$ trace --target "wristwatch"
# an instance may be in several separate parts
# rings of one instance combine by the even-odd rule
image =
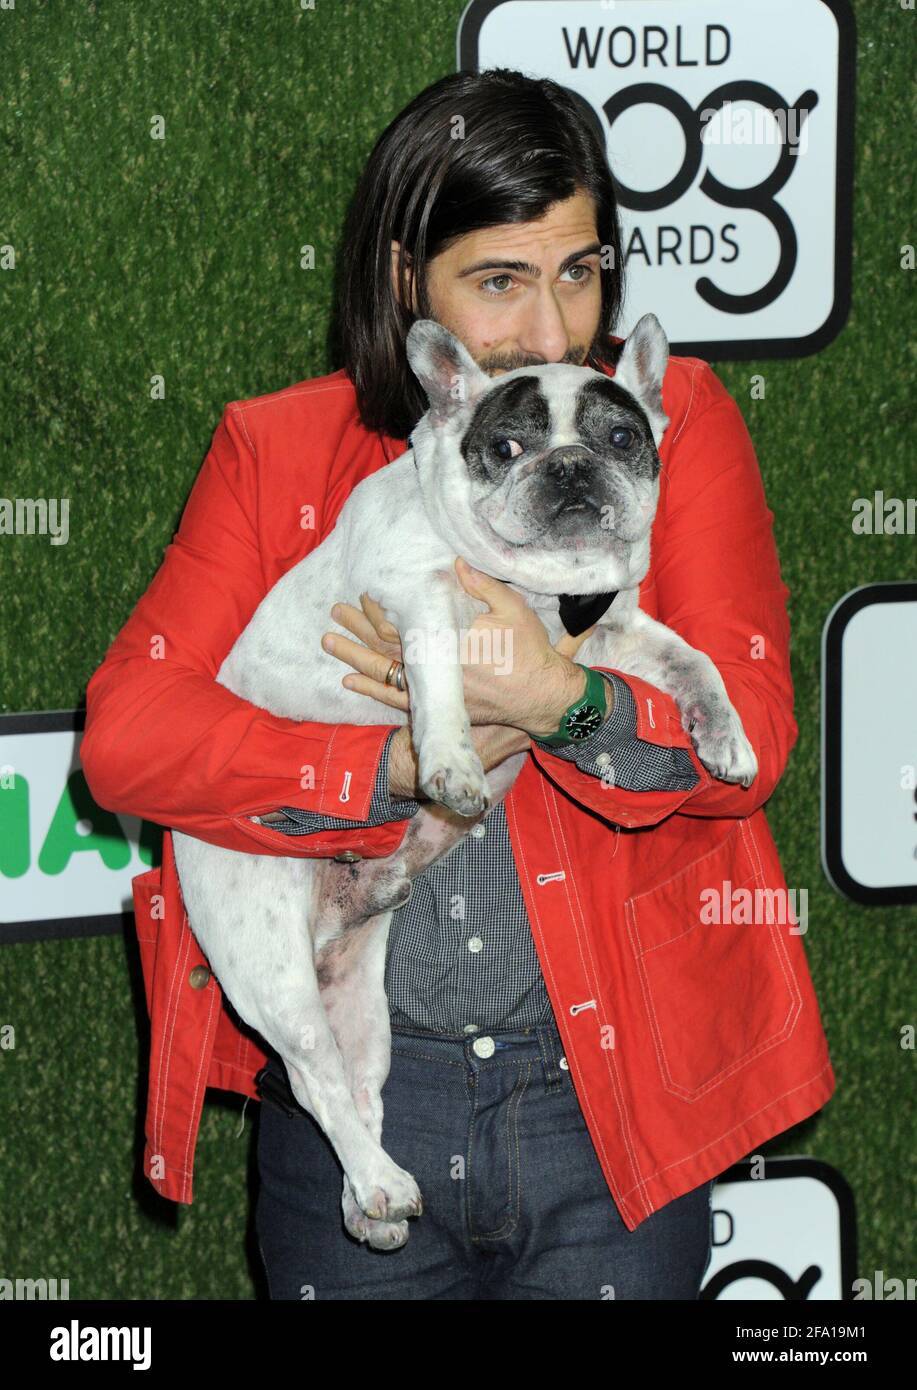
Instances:
[[[583,696],[569,706],[562,716],[556,732],[537,741],[552,747],[561,747],[586,739],[598,729],[605,720],[607,709],[607,689],[604,678],[600,673],[579,663],[574,663],[586,672],[586,688]]]

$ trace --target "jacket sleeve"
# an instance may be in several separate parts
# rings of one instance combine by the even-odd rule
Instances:
[[[558,757],[573,761],[583,771],[594,777],[614,776],[623,785],[631,789],[671,788],[696,785],[698,776],[685,749],[660,748],[636,738],[636,705],[628,684],[618,675],[602,673],[614,696],[611,712],[600,727],[586,739],[555,751]],[[422,803],[414,798],[392,798],[388,786],[388,751],[393,732],[385,741],[366,825],[377,825],[414,816]],[[279,808],[286,818],[270,822],[273,829],[287,835],[306,835],[345,824],[337,819],[288,806]]]
[[[409,820],[366,826],[384,741],[398,726],[300,722],[274,715],[232,693],[214,680],[225,657],[267,592],[257,536],[257,463],[232,403],[219,421],[210,450],[192,488],[179,528],[153,580],[89,681],[81,759],[89,788],[100,806],[185,832],[207,842],[247,853],[328,858],[345,849],[359,849],[366,858],[389,855],[401,844]],[[339,824],[316,835],[293,839],[249,818],[288,804],[333,817]]]
[[[633,791],[693,788],[699,780],[689,755],[684,748],[661,747],[637,737],[637,712],[635,699],[629,685],[621,676],[596,667],[612,689],[614,697],[613,708],[601,726],[587,738],[560,749],[553,749],[536,738],[532,741],[558,758],[573,761],[580,770],[592,776],[616,781],[620,786]]]
[[[422,802],[414,798],[394,798],[389,790],[388,771],[390,742],[398,730],[394,727],[384,740],[375,783],[366,820],[360,824],[369,827],[410,818],[420,810]],[[327,829],[346,828],[346,823],[337,817],[332,817],[290,806],[277,808],[284,814],[285,819],[270,822],[271,828],[285,835],[306,835]]]
[[[794,718],[786,586],[782,581],[773,533],[773,512],[768,508],[753,446],[739,408],[710,368],[702,363],[696,394],[699,407],[689,414],[672,447],[663,476],[667,492],[661,528],[653,537],[658,620],[713,660],[755,752],[760,771],[748,789],[713,778],[698,759],[672,696],[621,670],[636,698],[638,736],[662,748],[686,749],[699,778],[691,788],[637,791],[595,780],[532,741],[532,753],[539,765],[567,794],[613,823],[629,826],[652,825],[673,812],[709,818],[750,815],[768,800],[781,776],[799,732]]]

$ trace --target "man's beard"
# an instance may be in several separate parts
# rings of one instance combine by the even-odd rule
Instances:
[[[487,354],[481,358],[475,358],[476,363],[483,372],[491,376],[495,370],[510,371],[524,367],[548,365],[535,355],[522,352]],[[604,352],[608,345],[606,332],[600,326],[588,348],[579,343],[571,346],[559,361],[578,366],[596,366],[599,359],[603,358]]]
[[[482,371],[489,375],[498,370],[507,372],[525,367],[548,365],[545,361],[532,354],[518,352],[508,354],[504,353],[488,354],[481,358],[475,358],[476,362]],[[588,350],[581,345],[573,345],[559,361],[579,366],[584,365],[591,349]]]

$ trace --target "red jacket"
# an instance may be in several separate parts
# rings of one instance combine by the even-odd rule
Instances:
[[[822,1107],[836,1085],[801,937],[764,810],[796,740],[786,598],[759,469],[740,411],[710,367],[697,358],[670,359],[662,399],[671,422],[661,446],[661,489],[641,607],[713,657],[757,755],[760,773],[748,790],[713,779],[696,757],[671,696],[622,671],[636,697],[639,738],[689,750],[701,780],[692,791],[629,791],[616,788],[535,745],[504,805],[522,892],[576,1092],[614,1201],[628,1229]],[[301,723],[271,715],[214,682],[229,649],[273,584],[328,534],[354,485],[404,452],[404,442],[367,432],[358,421],[353,384],[343,371],[226,407],[161,568],[89,682],[82,764],[98,804],[246,853],[323,858],[351,848],[368,857],[387,856],[400,844],[408,822],[290,837],[248,819],[286,804],[360,821],[367,813],[387,723],[366,726]],[[254,1078],[266,1055],[235,1023],[188,925],[166,829],[161,866],[133,879],[133,900],[152,1030],[144,1170],[163,1197],[191,1203],[194,1152],[206,1086],[256,1097]],[[702,891],[713,889],[726,904],[718,922],[703,918]],[[753,889],[758,907],[748,923],[738,909],[738,890]],[[301,789],[301,769],[316,767],[315,788]]]

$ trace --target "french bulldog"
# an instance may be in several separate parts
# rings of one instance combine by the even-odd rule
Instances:
[[[408,1238],[408,1219],[423,1209],[417,1182],[382,1149],[382,1089],[389,1072],[391,1039],[384,976],[390,916],[410,896],[413,879],[449,851],[506,796],[528,753],[516,753],[486,775],[471,740],[464,700],[460,640],[487,605],[465,592],[453,567],[456,556],[510,585],[538,612],[553,645],[562,636],[561,596],[615,595],[576,659],[639,676],[674,697],[701,763],[717,778],[748,785],[757,774],[756,758],[711,658],[638,608],[638,586],[648,570],[660,471],[658,447],[668,423],[660,395],[669,346],[656,316],[647,313],[625,340],[614,378],[569,363],[527,367],[489,378],[455,336],[433,320],[416,321],[407,336],[407,357],[430,402],[403,455],[361,481],[349,495],[330,534],[272,587],[222,663],[216,681],[262,709],[298,721],[379,723],[380,705],[341,685],[341,662],[320,647],[323,631],[348,632],[328,617],[332,603],[365,591],[378,602],[401,636],[411,714],[386,706],[385,722],[410,724],[425,800],[394,855],[355,862],[234,852],[174,831],[175,859],[190,926],[235,1012],[282,1057],[296,1101],[323,1127],[343,1167],[343,1221],[350,1235],[379,1249],[397,1248]]]

